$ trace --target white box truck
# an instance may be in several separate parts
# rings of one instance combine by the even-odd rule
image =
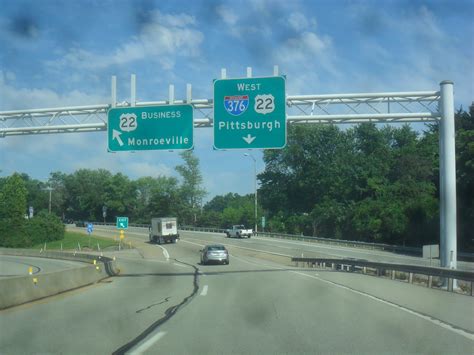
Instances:
[[[150,227],[149,228],[149,239],[151,243],[157,243],[161,244],[166,243],[176,243],[179,238],[177,222],[177,218],[173,217],[167,217],[163,218],[152,218]]]

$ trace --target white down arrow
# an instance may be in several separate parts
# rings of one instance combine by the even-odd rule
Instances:
[[[253,137],[249,134],[245,137],[241,137],[249,144],[251,144],[256,138],[257,137]]]

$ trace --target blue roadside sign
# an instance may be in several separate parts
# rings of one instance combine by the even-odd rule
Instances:
[[[92,234],[93,230],[93,225],[92,223],[88,223],[87,226],[87,232],[89,235]]]

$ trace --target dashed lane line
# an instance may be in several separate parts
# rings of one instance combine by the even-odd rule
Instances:
[[[158,341],[167,333],[165,332],[161,331],[152,336],[144,342],[138,347],[132,351],[131,352],[127,352],[126,354],[133,355],[140,355],[144,353],[146,351]]]

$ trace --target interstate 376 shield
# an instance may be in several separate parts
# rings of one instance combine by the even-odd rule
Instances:
[[[249,105],[249,96],[247,95],[238,95],[234,96],[225,96],[224,99],[224,106],[227,112],[232,115],[236,116],[240,115],[246,111]]]

